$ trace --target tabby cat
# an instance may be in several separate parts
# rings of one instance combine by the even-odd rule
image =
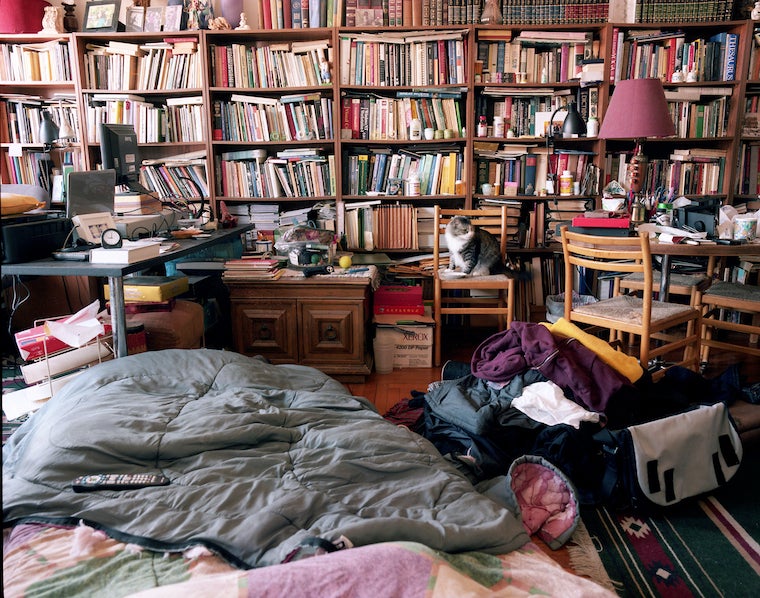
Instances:
[[[450,255],[449,262],[449,269],[454,270],[458,268],[461,272],[474,276],[505,273],[507,269],[500,253],[499,241],[491,233],[472,224],[469,218],[462,216],[454,216],[447,225],[445,236]]]

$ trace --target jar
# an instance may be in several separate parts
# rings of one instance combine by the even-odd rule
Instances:
[[[672,222],[672,204],[662,202],[657,205],[654,221],[655,219],[655,223],[661,226],[671,226]]]
[[[406,196],[420,196],[420,179],[417,173],[415,172],[410,175],[406,182]]]
[[[480,116],[477,127],[477,137],[487,137],[487,124],[485,116]]]
[[[420,119],[415,118],[410,121],[409,136],[409,140],[420,140],[422,136],[422,124]]]
[[[573,195],[573,178],[569,170],[564,170],[559,180],[559,194],[562,196],[569,196]]]
[[[493,127],[493,137],[501,138],[505,136],[505,124],[504,117],[500,116],[494,116]]]
[[[587,137],[595,137],[598,135],[598,131],[599,123],[597,117],[590,117],[587,122]]]

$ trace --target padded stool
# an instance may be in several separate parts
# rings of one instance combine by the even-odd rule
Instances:
[[[151,351],[174,348],[194,349],[204,347],[204,309],[199,303],[183,300],[176,300],[173,310],[166,312],[148,312],[129,315],[127,319],[127,325],[143,324],[145,331],[147,351]]]

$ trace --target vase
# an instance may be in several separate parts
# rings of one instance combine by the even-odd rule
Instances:
[[[240,24],[240,19],[244,6],[244,0],[220,0],[221,12],[221,16],[224,17],[233,29]]]

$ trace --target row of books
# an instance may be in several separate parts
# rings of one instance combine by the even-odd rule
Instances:
[[[405,249],[414,250],[419,249],[417,222],[417,208],[408,203],[382,204],[371,206],[362,205],[358,206],[347,203],[345,207],[344,221],[346,242],[348,249],[363,250],[368,251],[390,249]]]
[[[756,81],[760,80],[760,37],[758,28],[756,27],[754,31],[752,46],[750,57],[749,69],[747,75],[747,79],[750,81]]]
[[[253,158],[247,159],[231,158],[224,153],[215,160],[217,193],[227,197],[286,197],[290,198],[334,196],[336,192],[335,185],[336,178],[334,156],[319,155],[309,149],[282,150],[276,157],[271,156],[262,161]]]
[[[77,139],[79,139],[79,122],[77,105],[51,103],[27,97],[9,98],[0,98],[0,143],[40,144],[39,129],[43,110],[50,112],[52,120],[60,127],[64,121],[71,125],[74,130]]]
[[[636,0],[635,15],[637,23],[677,22],[728,21],[732,18],[733,2],[729,0],[697,0],[684,3],[675,3],[670,0]]]
[[[439,31],[435,33],[400,33],[386,32],[382,34],[346,34],[340,36],[340,80],[343,85],[391,86],[462,85],[467,84],[465,75],[467,60],[464,33],[460,31]]]
[[[415,178],[419,179],[419,196],[462,194],[464,164],[461,148],[452,147],[444,149],[425,148],[424,152],[415,153],[405,150],[394,151],[387,148],[373,148],[369,151],[363,152],[358,149],[345,156],[346,167],[344,171],[343,184],[348,195],[387,195],[410,194],[402,187],[409,181]]]
[[[408,140],[412,120],[419,119],[422,131],[427,128],[441,131],[450,130],[455,138],[461,137],[463,133],[464,114],[459,97],[440,97],[440,94],[431,93],[397,92],[405,97],[390,98],[376,94],[348,95],[341,98],[341,139],[393,140]],[[417,94],[421,97],[409,97]]]
[[[209,57],[212,76],[212,84],[217,87],[258,88],[278,88],[329,85],[332,79],[330,68],[332,61],[332,48],[327,40],[308,40],[302,41],[275,43],[263,42],[236,43],[223,45],[213,43],[209,44]]]
[[[73,80],[71,68],[69,42],[65,39],[36,43],[6,43],[0,44],[0,82],[25,82],[36,81],[48,83],[53,82],[68,82]]]
[[[733,81],[736,77],[737,54],[740,37],[738,33],[720,32],[708,38],[698,37],[688,41],[684,32],[678,30],[668,31],[637,30],[625,32],[614,26],[612,34],[612,48],[610,58],[610,82],[636,78],[655,77],[667,82],[672,81],[674,72],[680,71],[685,78],[687,74],[695,81]]]
[[[728,96],[723,96],[707,102],[675,101],[668,101],[668,109],[675,124],[676,134],[681,138],[710,138],[726,136],[728,129]]]
[[[201,58],[197,50],[197,42],[185,41],[174,42],[164,41],[139,44],[129,42],[111,41],[106,45],[88,44],[84,57],[84,78],[86,87],[90,89],[113,90],[170,90],[200,88],[202,84]]]
[[[141,179],[145,186],[157,194],[160,199],[185,198],[196,198],[209,196],[205,160],[200,159],[191,161],[186,164],[180,164],[164,163],[141,166]]]
[[[304,94],[289,94],[275,97],[232,94],[230,101],[216,100],[212,103],[213,126],[212,135],[215,140],[238,141],[302,141],[334,138],[332,98],[323,96],[319,93],[308,93]]]
[[[566,23],[570,24],[583,23],[604,23],[608,21],[609,9],[609,2],[605,0],[522,0],[518,2],[503,2],[502,14],[504,23],[523,24]]]
[[[589,32],[548,32],[537,31],[524,32],[513,38],[509,29],[497,32],[479,32],[477,46],[476,78],[480,75],[483,82],[557,83],[580,79],[584,60],[593,58],[598,59],[600,44],[599,40],[594,40]]]
[[[760,195],[760,144],[756,143],[746,143],[742,145],[739,156],[739,171],[741,174],[737,180],[737,186],[736,193],[743,195]]]
[[[337,0],[254,0],[256,14],[260,16],[260,25],[265,29],[292,29],[330,27],[338,23],[340,10],[343,5]]]
[[[91,105],[86,107],[87,139],[89,143],[100,143],[100,123],[132,124],[136,132],[138,143],[200,143],[204,141],[204,120],[207,114],[201,96],[170,98],[163,102],[147,102],[144,98],[136,96],[123,97],[123,94],[115,94],[112,99],[106,98],[104,94],[95,94],[90,97]]]
[[[403,26],[407,27],[473,24],[480,23],[480,0],[346,0],[345,25],[350,27],[355,26],[382,26],[386,27]]]

